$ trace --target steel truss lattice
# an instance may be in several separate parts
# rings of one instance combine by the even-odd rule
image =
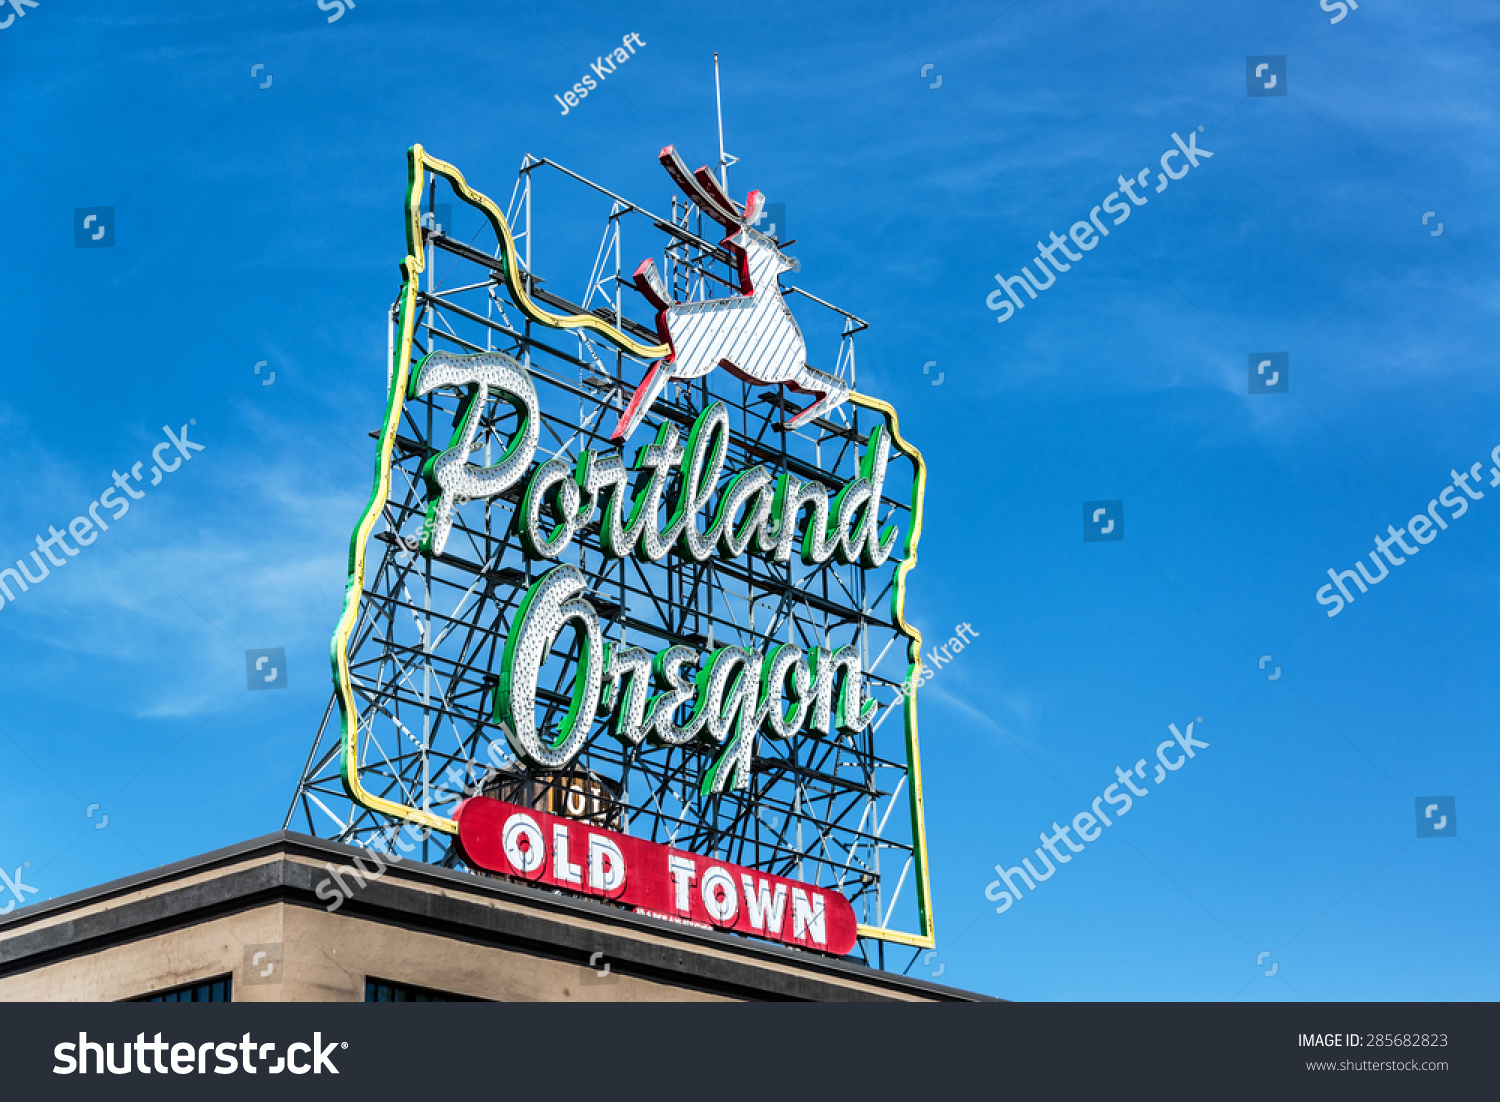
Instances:
[[[658,563],[606,557],[595,518],[563,555],[588,577],[588,595],[613,642],[648,646],[734,644],[762,652],[778,643],[858,648],[877,716],[861,733],[759,741],[749,788],[708,797],[698,792],[711,747],[625,747],[600,722],[576,765],[620,787],[627,833],[844,892],[865,929],[930,929],[919,820],[920,780],[909,767],[915,743],[909,640],[894,621],[897,562],[913,522],[912,459],[893,451],[879,522],[899,527],[898,553],[883,568],[770,562],[751,555],[698,563],[670,554]],[[501,654],[514,614],[530,583],[556,563],[525,558],[512,523],[526,480],[491,501],[460,504],[444,553],[429,557],[415,549],[429,503],[420,465],[446,447],[467,395],[446,388],[405,402],[390,462],[391,489],[371,538],[359,612],[347,644],[350,676],[359,702],[356,769],[367,793],[444,818],[499,768],[522,770],[490,716]],[[535,462],[611,448],[608,433],[648,364],[587,333],[536,326],[507,297],[492,229],[486,242],[462,239],[430,217],[447,184],[434,175],[421,194],[425,259],[411,339],[411,365],[429,352],[505,352],[525,365],[535,382],[543,417]],[[624,274],[626,227],[655,242],[660,271],[679,302],[733,293],[729,253],[704,233],[718,228],[694,206],[674,199],[671,216],[659,217],[548,161],[526,157],[505,213],[531,299],[563,314],[593,314],[646,344],[657,334],[625,313],[650,314]],[[732,414],[726,475],[763,463],[834,488],[850,478],[880,416],[850,403],[789,433],[777,427],[805,398],[715,372],[689,384],[675,383],[625,449],[627,462],[664,418],[686,430],[710,401],[724,401]],[[535,186],[558,178],[610,203],[604,231],[579,304],[560,297],[531,269]],[[401,822],[353,801],[342,778],[339,710],[330,702],[287,816],[286,826],[388,852]],[[565,631],[548,662],[538,692],[538,726],[551,731],[567,708],[579,643]],[[855,337],[866,323],[795,287],[781,286],[796,311],[831,310],[839,327],[834,372],[855,385]],[[502,454],[520,418],[509,406],[497,401],[484,411],[473,462],[490,464]],[[418,855],[432,864],[464,868],[452,835],[430,831]],[[883,943],[862,936],[857,953],[883,964]],[[392,352],[399,355],[399,310],[392,308]]]

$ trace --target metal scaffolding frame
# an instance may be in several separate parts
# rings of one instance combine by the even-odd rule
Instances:
[[[760,651],[785,641],[804,647],[857,644],[876,717],[861,733],[760,741],[748,789],[701,796],[698,782],[712,755],[709,746],[627,747],[609,736],[601,720],[576,764],[619,791],[626,833],[844,892],[864,927],[910,926],[919,903],[908,883],[924,874],[915,817],[893,810],[915,806],[908,766],[905,689],[912,675],[906,639],[893,621],[898,554],[881,568],[770,562],[750,555],[697,563],[671,553],[658,563],[604,555],[597,519],[579,532],[562,559],[582,569],[609,641],[647,646],[735,644]],[[429,557],[415,549],[429,503],[420,465],[446,448],[467,396],[446,388],[405,402],[391,460],[391,493],[374,531],[358,616],[348,642],[349,668],[360,702],[357,770],[367,792],[442,817],[501,772],[525,772],[490,717],[498,664],[516,608],[533,580],[555,563],[525,557],[513,521],[525,480],[494,499],[460,504],[445,551]],[[536,461],[611,448],[608,431],[648,364],[583,331],[539,327],[506,300],[498,241],[491,252],[435,226],[440,180],[434,175],[422,194],[424,277],[418,293],[411,363],[430,351],[504,352],[528,367],[543,415]],[[506,213],[529,296],[564,314],[592,314],[647,344],[657,342],[655,330],[625,315],[630,306],[649,314],[622,268],[626,225],[655,234],[662,277],[678,302],[737,292],[729,251],[706,236],[703,212],[674,197],[671,216],[660,217],[557,164],[528,155],[522,162]],[[690,383],[674,382],[626,450],[628,459],[663,419],[687,428],[710,401],[725,401],[731,413],[728,473],[762,463],[831,486],[851,477],[877,417],[850,403],[791,432],[777,427],[794,407],[778,387],[756,387],[718,370]],[[540,171],[591,190],[611,203],[595,259],[578,304],[551,292],[531,267],[534,188]],[[330,701],[285,820],[317,835],[389,852],[400,822],[354,802],[342,780],[339,709]],[[547,662],[537,694],[540,729],[552,730],[567,709],[579,642],[565,631]],[[834,314],[841,330],[833,373],[855,385],[855,337],[867,323],[803,290],[783,284],[781,291]],[[914,503],[901,497],[911,459],[894,451],[879,520],[908,532]],[[498,458],[519,423],[516,411],[499,401],[484,411],[478,437],[486,465]],[[419,859],[448,867],[466,867],[451,835],[426,831]],[[883,967],[884,943],[863,936],[856,953]]]

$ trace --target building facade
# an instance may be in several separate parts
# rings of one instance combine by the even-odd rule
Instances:
[[[20,910],[0,921],[0,1001],[445,1001],[449,1000],[609,1002],[789,1000],[798,1001],[974,1001],[983,997],[814,952],[640,915],[610,904],[502,879],[484,878],[418,863],[415,857],[379,864],[364,850],[289,832],[280,832]]]

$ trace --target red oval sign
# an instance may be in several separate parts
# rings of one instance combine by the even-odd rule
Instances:
[[[618,902],[655,917],[739,932],[839,955],[850,953],[857,939],[857,921],[849,901],[840,893],[486,797],[466,799],[455,812],[461,848],[467,861],[475,867]]]

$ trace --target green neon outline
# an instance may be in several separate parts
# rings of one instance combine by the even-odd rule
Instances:
[[[558,749],[572,736],[579,714],[587,698],[587,684],[592,662],[587,629],[578,616],[564,616],[563,629],[571,627],[579,644],[580,654],[569,709],[558,725],[558,734],[548,745],[549,749]],[[512,629],[507,635],[494,694],[492,720],[508,732],[516,730],[512,673],[516,651],[519,646],[521,633]],[[566,564],[548,570],[534,581],[528,589],[512,620],[512,626],[524,624],[536,597],[550,577],[560,570],[578,570]],[[524,757],[519,746],[514,746],[518,756]]]
[[[464,388],[466,393],[446,449],[428,458],[419,470],[428,491],[429,503],[420,543],[421,552],[430,556],[443,490],[437,480],[437,464],[451,454],[462,451],[477,434],[489,393],[488,388],[478,384],[466,384]],[[480,471],[491,470],[503,464],[517,452],[524,440],[531,413],[522,398],[501,390],[493,396],[511,407],[518,417],[518,424],[500,458]],[[430,353],[419,361],[409,380],[407,398],[412,398]],[[465,450],[463,457],[466,462],[470,453]],[[485,393],[486,403],[480,400],[481,393]]]
[[[665,448],[669,437],[676,429],[670,421],[659,425],[652,444],[638,448],[634,460],[609,497],[601,512],[600,531],[601,546],[612,558],[621,559],[629,557],[614,541],[613,534],[625,489],[630,482],[629,474],[634,473],[636,479],[630,486],[630,506],[624,523],[620,527],[622,538],[637,558],[645,559],[641,549],[643,523],[656,523],[656,517],[642,518],[648,500],[654,496],[659,509],[664,495],[650,493],[652,481],[661,477],[660,468],[646,468],[644,464],[648,448],[655,447]]]
[[[580,509],[566,517],[559,491],[563,483],[570,482],[578,486],[580,472],[558,456],[539,465],[528,478],[515,519],[515,529],[525,557],[536,560],[550,559],[555,555],[545,553],[559,542],[566,530],[570,542],[579,523]],[[546,521],[545,513],[550,509],[552,516],[560,518],[542,538],[541,545],[535,542],[528,519],[536,507],[539,526]],[[563,470],[568,472],[566,477],[550,480],[546,491],[539,491],[542,471],[550,466],[553,471]],[[551,492],[552,506],[547,505],[547,492]],[[586,491],[579,488],[580,502],[586,495]]]
[[[727,416],[724,421],[714,423],[723,425],[723,433],[715,432],[708,442],[716,446],[703,460],[695,479],[691,477],[693,471],[681,466],[677,490],[667,503],[668,515],[663,531],[670,531],[682,518],[690,503],[699,499],[707,480],[707,472],[717,469],[722,473],[723,457],[727,454],[730,431]],[[695,419],[684,446],[684,464],[688,463],[688,458],[697,456],[702,434],[708,430],[709,415],[717,408],[723,407],[727,412],[727,404],[721,399],[707,406]],[[680,557],[691,560],[686,526],[695,523],[694,518],[688,517],[676,541]],[[712,535],[710,559],[718,549],[719,533],[713,526],[721,509],[716,508],[705,536]]]

